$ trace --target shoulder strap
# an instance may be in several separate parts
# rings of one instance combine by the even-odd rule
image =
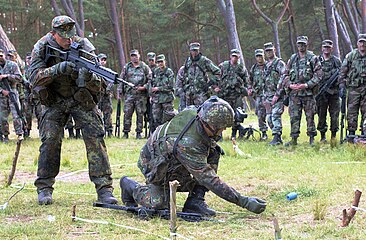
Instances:
[[[178,143],[181,139],[183,136],[188,130],[195,120],[196,118],[196,116],[194,116],[185,126],[176,139],[173,146],[173,156],[176,157],[177,147]]]

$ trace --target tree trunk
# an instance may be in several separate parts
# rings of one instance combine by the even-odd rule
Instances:
[[[84,33],[80,28],[80,26],[75,15],[74,9],[72,5],[72,2],[70,1],[65,0],[61,0],[61,3],[67,15],[71,17],[75,22],[76,31],[78,36],[83,37],[84,37]]]
[[[78,8],[79,18],[80,28],[83,33],[83,35],[85,30],[84,15],[83,0],[78,0]]]
[[[122,35],[122,39],[125,57],[125,59],[127,58],[126,54],[128,51],[127,44],[128,40],[127,42],[127,37],[125,23],[125,15],[123,7],[123,0],[120,0],[120,13],[121,19]]]
[[[56,1],[57,0],[51,0],[50,3],[53,10],[56,16],[62,15],[61,14],[61,13]]]
[[[337,25],[335,19],[334,12],[334,8],[335,8],[333,0],[323,0],[323,2],[325,13],[325,20],[327,24],[327,28],[329,37],[329,39],[333,41],[333,54],[338,57],[340,57],[340,52],[339,47],[338,36]]]
[[[362,32],[365,33],[366,33],[366,0],[362,0],[361,5],[362,13],[361,11],[362,15]]]
[[[10,50],[16,50],[15,46],[12,43],[9,39],[2,27],[1,23],[0,25],[0,49],[2,49],[6,52],[8,52]],[[17,56],[17,62],[23,65],[23,62],[19,54]]]
[[[344,44],[345,50],[346,51],[345,53],[352,51],[352,44],[347,30],[343,21],[336,8],[334,8],[334,13],[338,29],[338,33],[339,33]]]
[[[343,4],[345,13],[345,15],[348,21],[348,23],[353,34],[356,40],[359,33],[359,29],[358,29],[354,20],[354,14],[352,13],[348,2],[350,0],[342,0]]]

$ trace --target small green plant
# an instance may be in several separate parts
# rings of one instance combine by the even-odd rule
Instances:
[[[324,220],[326,214],[327,208],[327,204],[326,200],[322,199],[316,199],[314,203],[313,210],[313,219],[316,220]]]

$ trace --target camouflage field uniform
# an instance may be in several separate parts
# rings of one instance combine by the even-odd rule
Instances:
[[[179,97],[180,101],[179,102],[178,112],[179,112],[183,111],[186,107],[186,101],[185,96],[184,87],[183,87],[186,80],[186,74],[185,76],[184,66],[182,66],[178,71],[176,78],[175,92],[175,96]]]
[[[265,98],[264,94],[265,74],[265,64],[262,66],[256,63],[251,67],[250,72],[249,88],[252,89],[253,95],[255,99],[256,104],[255,107],[256,107],[255,112],[258,118],[258,122],[259,128],[261,132],[265,132],[269,129],[268,128],[266,121],[266,110],[264,104]]]
[[[103,115],[103,120],[105,132],[109,136],[111,136],[113,131],[112,115],[113,111],[112,103],[113,89],[113,83],[110,83],[106,82],[106,87],[102,89],[102,90],[98,104],[99,109],[102,111]]]
[[[246,68],[241,64],[232,65],[229,59],[219,64],[221,71],[221,80],[219,84],[220,91],[218,94],[218,96],[228,102],[234,110],[239,107],[243,108],[243,97],[247,95],[247,90],[246,90],[248,78],[248,72]],[[236,133],[242,127],[239,122],[234,122],[232,129],[232,137],[236,137]]]
[[[317,135],[314,119],[314,115],[316,114],[316,102],[314,96],[317,92],[317,86],[322,76],[321,64],[315,54],[310,51],[306,51],[305,57],[301,59],[297,53],[292,55],[287,65],[287,69],[289,75],[285,85],[289,96],[289,110],[291,126],[291,138],[298,138],[300,132],[300,128],[302,113],[303,109],[306,116],[307,126],[307,136],[313,137]],[[307,84],[308,88],[298,91],[294,91],[288,88],[290,84]]]
[[[124,108],[124,125],[123,132],[127,133],[131,131],[132,117],[134,111],[136,110],[136,133],[138,134],[142,133],[143,127],[143,123],[144,115],[146,111],[147,97],[147,91],[138,91],[134,88],[124,84]],[[127,63],[122,72],[121,78],[137,86],[143,86],[147,89],[147,82],[152,78],[152,73],[149,67],[145,63],[141,61],[139,65],[136,67],[133,66],[132,62]]]
[[[160,125],[164,123],[169,120],[168,116],[167,114],[174,111],[174,102],[173,104],[174,96],[174,73],[170,68],[166,67],[163,71],[160,68],[156,68],[153,73],[153,79],[150,81],[148,86],[151,105],[152,109],[153,125],[151,132],[152,132]],[[152,92],[150,88],[157,87],[160,89],[156,92]]]
[[[60,47],[50,32],[36,43],[32,52],[32,61],[30,67],[31,82],[33,86],[33,90],[39,94],[41,103],[45,106],[40,126],[40,136],[42,143],[40,147],[40,153],[38,164],[37,178],[35,184],[38,193],[45,192],[52,192],[55,179],[59,172],[60,164],[60,158],[63,129],[70,115],[81,124],[81,129],[86,149],[89,168],[89,176],[91,180],[95,185],[98,194],[113,191],[112,182],[111,171],[106,148],[103,137],[104,133],[101,114],[96,105],[96,98],[101,86],[101,79],[93,75],[86,77],[86,87],[82,89],[77,86],[75,81],[78,77],[78,72],[75,72],[70,75],[66,75],[56,72],[60,60],[56,58],[51,58],[46,64],[45,59],[45,48],[47,44],[60,49]],[[74,36],[74,42],[80,43],[85,51],[92,52],[96,49],[87,39]],[[91,95],[92,99],[84,98],[80,98],[80,93],[87,97]]]
[[[9,128],[8,117],[11,111],[12,114],[14,128],[17,135],[24,135],[22,121],[16,110],[16,108],[13,102],[11,102],[9,96],[5,96],[1,93],[3,89],[6,90],[4,86],[2,81],[0,79],[0,104],[1,126],[1,131],[3,135],[7,137],[10,133]],[[17,64],[9,60],[5,60],[5,65],[3,66],[0,65],[0,75],[9,74],[8,81],[13,91],[17,96],[19,110],[21,108],[19,100],[19,96],[16,88],[17,84],[21,81],[21,73],[19,68]]]
[[[193,105],[200,106],[209,96],[209,87],[213,85],[217,85],[218,79],[220,75],[220,68],[214,64],[211,60],[199,53],[199,55],[193,59],[190,57],[186,60],[184,68],[184,73],[187,77],[186,76],[186,81],[183,85],[184,90],[186,99],[186,106]],[[209,80],[208,73],[210,73],[213,75]]]
[[[318,121],[317,130],[321,132],[322,135],[325,135],[325,133],[328,129],[327,120],[326,122],[327,116],[327,112],[329,109],[330,119],[330,129],[333,136],[339,129],[339,118],[340,108],[339,89],[339,85],[336,80],[335,83],[328,89],[326,93],[319,97],[317,101],[317,105]],[[331,55],[330,59],[325,60],[323,56],[319,56],[319,61],[322,67],[323,76],[319,83],[319,89],[324,85],[335,72],[340,69],[341,63],[340,59],[335,56]]]
[[[273,136],[274,134],[282,135],[282,122],[281,117],[284,111],[283,96],[280,97],[274,105],[271,104],[273,98],[278,90],[279,83],[281,82],[285,75],[286,71],[286,65],[281,58],[275,57],[272,62],[268,61],[266,63],[265,81],[264,88],[265,105],[267,117],[267,122],[272,131]]]

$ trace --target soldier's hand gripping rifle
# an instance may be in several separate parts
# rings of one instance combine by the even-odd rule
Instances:
[[[324,84],[320,87],[319,92],[315,97],[316,101],[318,101],[334,84],[337,81],[339,73],[339,69],[337,69]]]

